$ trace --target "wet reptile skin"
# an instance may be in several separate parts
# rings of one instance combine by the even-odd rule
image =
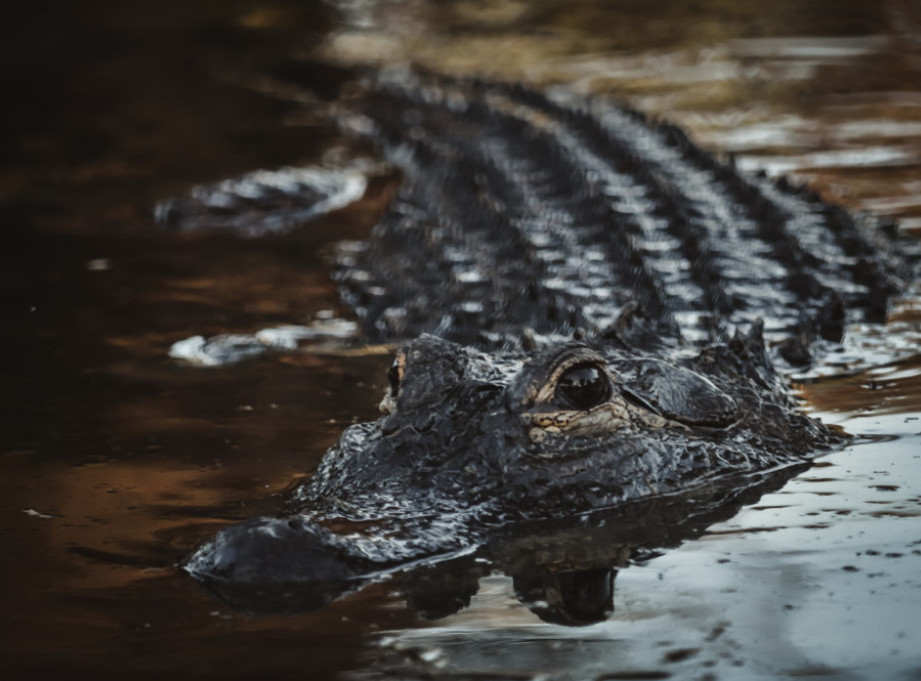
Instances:
[[[777,366],[802,365],[835,344],[850,321],[880,321],[905,269],[887,230],[868,227],[807,189],[744,174],[693,145],[681,131],[607,102],[548,96],[522,87],[403,74],[379,77],[355,89],[338,104],[342,129],[371,141],[403,177],[400,191],[367,242],[344,244],[334,259],[334,276],[372,341],[401,342],[379,421],[348,427],[311,479],[295,492],[287,517],[254,519],[225,529],[186,560],[184,569],[230,599],[239,590],[348,581],[419,560],[436,560],[474,550],[517,522],[566,517],[735,479],[744,487],[753,475],[799,469],[816,454],[847,440],[840,432],[800,413]]]

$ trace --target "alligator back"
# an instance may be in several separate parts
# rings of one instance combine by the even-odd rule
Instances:
[[[346,127],[370,136],[405,175],[401,192],[369,241],[349,245],[339,253],[335,276],[372,339],[410,339],[424,332],[480,347],[500,347],[529,329],[540,336],[595,335],[625,325],[624,312],[647,319],[658,338],[703,343],[726,337],[728,331],[764,319],[766,336],[792,364],[808,362],[808,344],[816,338],[839,342],[848,322],[885,320],[887,296],[898,290],[903,268],[883,232],[874,234],[842,208],[824,202],[811,190],[761,176],[745,175],[692,144],[681,130],[605,102],[550,97],[519,86],[398,74],[361,91],[349,108],[360,113],[344,117]]]

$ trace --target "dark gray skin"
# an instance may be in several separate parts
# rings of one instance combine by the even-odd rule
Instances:
[[[421,560],[445,560],[481,546],[500,527],[525,520],[562,518],[705,485],[713,479],[802,465],[815,452],[843,442],[845,435],[801,414],[769,364],[758,331],[704,349],[694,356],[667,361],[609,340],[575,341],[527,356],[516,352],[498,358],[431,336],[423,336],[400,351],[393,387],[381,406],[388,413],[376,422],[351,426],[327,454],[313,478],[294,495],[299,512],[287,518],[260,518],[224,529],[185,563],[185,569],[217,590],[285,585],[293,589],[358,579]],[[566,376],[586,374],[595,377],[590,386],[573,386]]]
[[[367,242],[342,249],[334,260],[334,275],[370,340],[401,343],[378,421],[348,427],[311,479],[294,493],[287,517],[253,519],[224,529],[187,559],[183,568],[225,598],[247,609],[310,609],[387,572],[460,559],[482,550],[512,566],[529,565],[541,525],[616,511],[642,500],[692,498],[672,510],[671,527],[713,505],[711,487],[745,490],[766,476],[788,476],[848,436],[801,413],[776,366],[804,365],[839,341],[848,321],[879,321],[904,269],[891,244],[807,190],[744,175],[697,148],[678,130],[607,105],[566,105],[519,87],[413,76],[374,84],[347,104],[344,128],[368,136],[401,172],[403,187]],[[601,572],[625,561],[620,542],[639,547],[642,529],[661,526],[657,516],[616,517],[631,532],[600,543],[613,548],[582,564],[599,594],[608,592]],[[241,203],[256,230],[261,210],[273,230],[285,220],[285,195],[276,185],[259,204],[250,181]],[[178,225],[209,215],[206,190],[165,210]],[[593,542],[587,534],[549,562],[572,565],[571,547]],[[224,227],[229,203],[224,188],[215,223]],[[507,557],[500,545],[520,547]]]

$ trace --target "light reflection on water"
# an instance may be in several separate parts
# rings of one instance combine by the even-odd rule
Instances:
[[[7,502],[0,531],[13,548],[0,568],[8,592],[0,661],[6,678],[34,678],[42,672],[113,677],[328,678],[358,665],[358,678],[483,673],[488,678],[574,678],[666,678],[773,679],[796,674],[835,679],[908,677],[921,669],[921,634],[914,620],[921,602],[921,372],[916,361],[801,387],[813,412],[863,438],[694,541],[618,572],[612,619],[578,630],[542,623],[514,597],[510,577],[484,577],[469,609],[430,624],[414,616],[389,583],[378,584],[312,615],[250,618],[228,610],[170,567],[221,522],[271,512],[291,481],[309,471],[347,423],[373,418],[389,358],[298,353],[211,372],[165,363],[170,343],[197,334],[240,332],[312,320],[338,303],[319,251],[338,238],[361,238],[380,206],[373,199],[323,221],[299,242],[239,243],[218,239],[169,238],[153,230],[146,213],[153,200],[250,170],[316,160],[332,133],[316,123],[207,83],[241,49],[264,55],[284,44],[306,46],[313,58],[377,64],[412,61],[432,68],[513,78],[586,92],[613,93],[645,111],[669,116],[711,149],[738,154],[742,167],[792,172],[855,209],[871,209],[921,234],[919,17],[914,3],[893,1],[875,7],[791,3],[670,3],[664,8],[641,3],[434,3],[403,1],[346,3],[351,13],[338,32],[317,36],[331,20],[320,7],[279,2],[236,3],[219,18],[192,2],[131,18],[129,9],[83,29],[118,31],[131,46],[113,40],[78,69],[75,89],[115,98],[115,109],[69,95],[69,117],[23,135],[17,148],[26,163],[3,165],[4,207],[24,205],[5,224],[32,228],[22,271],[43,273],[16,306],[37,309],[20,319],[26,340],[4,335],[8,370],[0,487]],[[902,305],[900,343],[918,337],[917,296]],[[145,87],[162,94],[157,104],[125,83],[138,78],[129,66],[147,76]],[[11,267],[9,292],[32,279]]]
[[[536,623],[532,614],[515,599],[510,577],[495,576],[481,581],[481,591],[468,609],[429,628],[400,630],[381,639],[378,663],[404,670],[421,668],[436,675],[474,671],[499,678],[510,669],[549,678],[603,678],[614,669],[626,672],[622,678],[667,678],[706,671],[717,678],[768,679],[806,675],[821,678],[894,678],[921,665],[921,636],[916,617],[921,588],[921,416],[917,396],[914,403],[888,413],[885,408],[851,417],[844,424],[863,439],[845,450],[822,457],[818,465],[724,522],[712,526],[700,539],[620,571],[615,584],[615,614],[606,622],[578,629]],[[916,365],[896,377],[916,386],[921,373]],[[841,414],[819,414],[838,423]]]
[[[425,3],[408,0],[350,3],[349,22],[322,44],[326,57],[345,63],[387,65],[413,63],[448,72],[524,80],[542,85],[561,84],[573,91],[610,94],[646,112],[660,114],[688,128],[699,142],[716,150],[739,154],[742,168],[798,175],[857,209],[868,208],[882,186],[860,180],[868,168],[886,170],[885,198],[891,203],[873,205],[877,214],[916,219],[921,211],[921,194],[916,180],[921,144],[917,113],[921,98],[917,88],[918,12],[912,3],[889,2],[870,12],[862,5],[854,7],[852,22],[843,6],[736,3],[731,7],[716,1],[694,10],[669,2],[670,20],[663,20],[661,10],[633,3],[619,10],[609,3],[590,3],[573,12],[562,3],[501,3],[503,20],[497,23],[491,3],[465,2],[447,4],[437,12]]]

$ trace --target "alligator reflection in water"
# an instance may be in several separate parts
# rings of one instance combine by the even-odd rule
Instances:
[[[614,583],[619,569],[655,558],[658,552],[699,536],[711,525],[732,517],[743,506],[755,504],[762,495],[780,488],[788,479],[804,469],[806,464],[745,477],[732,478],[687,493],[638,501],[619,508],[549,521],[513,524],[495,532],[476,552],[451,559],[399,567],[394,572],[334,581],[292,582],[205,580],[206,586],[229,605],[246,613],[269,614],[312,611],[381,579],[388,579],[390,585],[404,595],[408,607],[426,619],[435,620],[454,614],[469,606],[472,598],[479,590],[479,581],[497,570],[512,577],[515,596],[543,621],[570,626],[589,625],[608,618],[614,611]]]
[[[698,491],[678,502],[669,496],[719,481],[747,490],[744,475],[781,470],[781,478],[847,437],[800,412],[773,363],[797,367],[838,346],[847,323],[883,321],[887,300],[913,266],[898,254],[894,229],[871,230],[807,190],[743,175],[693,146],[679,130],[602,103],[566,102],[517,87],[400,74],[360,93],[341,119],[346,129],[371,137],[406,176],[402,189],[368,243],[341,249],[335,276],[372,340],[414,339],[397,354],[379,422],[347,428],[309,483],[296,490],[289,518],[258,518],[225,529],[188,559],[185,569],[227,599],[249,609],[315,607],[364,582],[414,565],[423,570],[483,557],[514,576],[521,594],[530,600],[543,590],[543,616],[566,621],[603,615],[614,573],[636,547],[655,548],[694,534],[707,514],[737,508],[738,490],[701,498]],[[424,589],[407,587],[412,603],[433,602],[432,612],[463,601],[471,586],[469,571],[460,591],[448,589],[444,598],[425,598]],[[265,223],[274,226],[290,207],[285,191],[266,191]],[[634,505],[652,496],[651,510],[599,518],[597,527],[579,514]],[[193,198],[175,205],[172,219],[182,225],[184,210],[206,220],[209,208]],[[573,522],[560,538],[552,532]]]

